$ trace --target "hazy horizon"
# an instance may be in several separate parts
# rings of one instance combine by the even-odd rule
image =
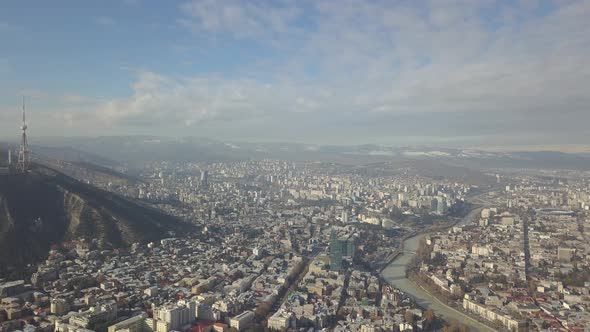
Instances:
[[[547,145],[548,144],[528,145],[496,146],[492,145],[479,145],[457,144],[446,141],[419,143],[415,141],[408,143],[401,142],[383,143],[374,142],[354,143],[335,142],[333,143],[323,143],[299,141],[250,140],[250,141],[243,140],[239,141],[232,140],[214,139],[206,137],[192,136],[180,136],[132,135],[72,136],[59,136],[45,136],[29,138],[29,142],[33,146],[52,147],[75,147],[79,140],[85,141],[90,140],[97,140],[103,138],[141,138],[182,142],[186,140],[191,140],[196,143],[207,141],[231,144],[259,145],[272,144],[286,144],[325,147],[348,147],[373,146],[385,148],[401,149],[412,150],[410,149],[423,150],[450,149],[497,152],[559,152],[575,154],[590,154],[590,145],[582,144]],[[19,145],[19,137],[10,137],[0,137],[0,144],[11,145],[15,147]]]

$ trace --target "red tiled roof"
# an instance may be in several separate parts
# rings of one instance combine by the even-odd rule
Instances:
[[[204,331],[207,328],[213,325],[213,323],[209,322],[201,322],[196,326],[194,327],[189,330],[191,332],[200,332]]]

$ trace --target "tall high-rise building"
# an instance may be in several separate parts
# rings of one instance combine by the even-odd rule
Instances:
[[[430,211],[434,213],[436,213],[438,208],[438,199],[434,198],[436,199],[432,199],[431,202]]]
[[[442,197],[440,197],[438,198],[437,207],[437,214],[441,215],[446,213],[448,208],[446,200]]]
[[[202,187],[207,188],[208,186],[208,170],[202,170],[201,172],[200,183]]]
[[[345,209],[342,210],[342,214],[341,218],[343,223],[348,223],[349,221],[349,215],[347,210]]]
[[[343,262],[342,255],[343,249],[341,243],[338,238],[336,231],[332,230],[330,242],[330,269],[334,271],[338,271],[342,270],[342,260]]]
[[[343,265],[344,257],[348,261],[353,262],[356,251],[356,245],[355,238],[351,236],[338,237],[336,231],[332,230],[330,242],[330,269],[334,271],[339,271],[343,269]]]
[[[346,256],[353,260],[356,252],[356,247],[355,238],[351,236],[347,239],[346,240]]]

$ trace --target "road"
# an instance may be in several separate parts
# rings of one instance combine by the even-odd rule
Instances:
[[[424,308],[433,310],[435,314],[448,320],[456,320],[469,326],[470,331],[496,331],[488,327],[474,319],[455,309],[443,303],[408,279],[406,276],[406,270],[407,266],[415,255],[415,250],[418,248],[420,240],[427,234],[420,234],[405,240],[403,251],[395,260],[382,271],[383,278],[397,288],[405,292],[415,298],[418,305]],[[470,223],[473,219],[482,210],[479,208],[470,212],[458,225],[464,225]]]

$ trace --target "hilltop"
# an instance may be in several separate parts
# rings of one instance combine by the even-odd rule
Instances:
[[[102,248],[127,246],[135,242],[144,242],[156,240],[179,233],[191,232],[195,227],[156,209],[82,183],[59,172],[40,166],[35,166],[33,171],[28,174],[0,176],[0,276],[12,271],[19,271],[27,264],[36,262],[45,258],[52,244],[82,237],[98,240]]]

